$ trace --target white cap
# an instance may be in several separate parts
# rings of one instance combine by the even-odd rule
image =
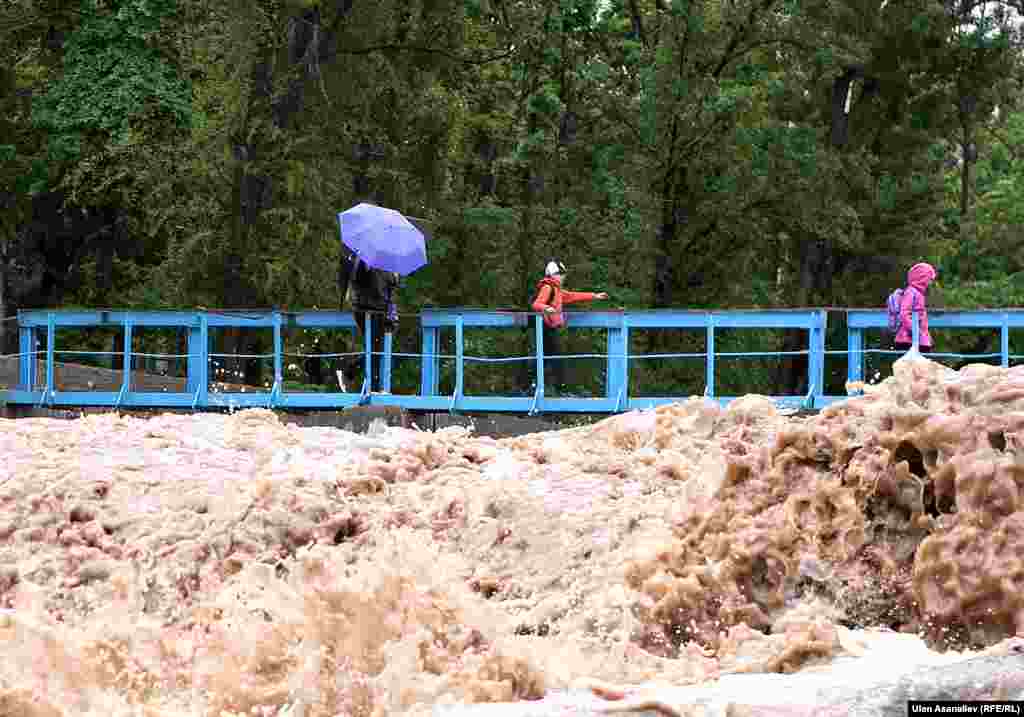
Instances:
[[[557,274],[565,274],[566,270],[564,264],[554,261],[550,261],[547,265],[545,271],[545,276],[551,276]]]

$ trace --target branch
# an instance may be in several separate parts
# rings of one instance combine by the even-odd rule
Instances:
[[[981,127],[982,131],[987,132],[995,138],[998,142],[1002,144],[1009,153],[1013,162],[1018,162],[1019,157],[1012,143],[1005,136],[1001,136],[995,128],[991,127]]]
[[[498,4],[502,20],[504,24],[507,28],[512,29],[511,24],[509,20],[508,13],[507,9],[503,0],[498,0],[497,4]]]
[[[603,113],[606,117],[610,117],[628,129],[640,145],[643,146],[646,144],[638,127],[629,120],[624,113],[617,112],[619,105],[615,103],[611,103],[612,111],[604,109]]]
[[[687,153],[693,150],[707,139],[719,126],[724,124],[727,121],[721,117],[719,117],[710,124],[704,133],[694,137],[683,146],[683,152]]]
[[[778,45],[791,46],[797,49],[807,52],[814,52],[817,48],[811,45],[792,38],[777,38],[753,43],[737,49],[733,52],[725,57],[723,61],[727,64],[738,58],[756,49],[770,47]]]
[[[630,0],[630,8],[634,26],[639,36],[642,45],[646,48],[648,45],[642,17],[636,0]]]
[[[720,218],[715,216],[707,226],[700,231],[694,233],[681,249],[685,253],[693,252],[696,247],[697,241],[705,238],[717,229]]]
[[[732,58],[741,40],[745,36],[749,29],[753,25],[757,11],[767,12],[776,0],[762,0],[760,6],[756,5],[752,6],[748,15],[746,22],[737,29],[723,55],[711,75],[717,79],[728,65]]]
[[[468,65],[482,65],[508,58],[516,53],[516,49],[512,48],[506,52],[482,58],[468,58],[459,56],[442,49],[426,47],[395,44],[384,44],[355,49],[339,49],[337,54],[354,55],[364,55],[387,51],[402,52],[411,52],[440,55],[457,62]]]

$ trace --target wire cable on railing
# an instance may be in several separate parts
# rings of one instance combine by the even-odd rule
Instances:
[[[454,360],[458,358],[456,355],[436,354],[429,354],[407,353],[404,352],[400,353],[392,353],[392,357],[403,358],[420,358],[445,359]],[[380,356],[385,355],[381,352],[372,352],[371,355]]]
[[[583,359],[608,358],[619,358],[625,356],[617,356],[605,354],[545,354],[544,359]]]
[[[198,354],[154,354],[138,352],[130,352],[129,356],[135,356],[149,358],[190,358]]]
[[[637,354],[623,355],[609,356],[609,358],[625,359],[626,358],[646,359],[665,358],[706,358],[707,354],[705,353],[671,353],[667,354]]]
[[[208,354],[208,358],[242,358],[259,359],[272,358],[276,355],[274,353],[266,354],[221,354]]]
[[[944,352],[930,352],[921,355],[929,357],[948,358],[1002,358],[1002,353],[974,354],[942,353]]]
[[[103,355],[114,356],[123,356],[125,352],[121,351],[106,352],[102,351],[79,351],[55,350],[53,355],[95,355],[99,356]]]
[[[858,350],[827,350],[823,352],[826,355],[854,355],[858,354],[865,355],[871,354],[884,355],[903,355],[909,352],[907,350],[899,349],[860,349]],[[932,357],[953,358],[1000,358],[1004,355],[1000,352],[992,353],[978,353],[974,354],[952,353],[928,351],[930,352],[920,352],[922,356]],[[1009,360],[1016,357],[1013,355],[1008,355]]]
[[[282,353],[282,357],[305,358],[340,358],[349,357],[364,356],[366,352],[360,351],[356,352],[334,353],[310,354],[304,354]],[[398,354],[391,354],[394,356],[398,356]]]
[[[522,362],[535,360],[536,356],[516,357],[509,357],[505,358],[497,357],[473,357],[463,356],[464,360],[468,362],[483,363],[505,363]]]
[[[800,350],[796,351],[782,351],[742,352],[715,352],[715,357],[759,357],[782,356],[798,356],[811,354],[809,350]]]
[[[242,313],[242,309],[236,312],[234,311],[223,309],[209,309],[198,305],[195,310],[213,314],[239,318],[254,321],[266,319],[266,314],[254,315]],[[268,313],[274,311],[274,309],[268,309]],[[215,327],[218,328],[232,328],[230,327]]]

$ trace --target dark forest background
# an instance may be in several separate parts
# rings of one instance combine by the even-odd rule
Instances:
[[[0,306],[5,317],[32,307],[224,307],[337,308],[338,210],[370,200],[410,214],[428,234],[431,265],[404,282],[399,300],[407,313],[426,305],[525,308],[549,258],[567,263],[573,288],[607,290],[612,298],[594,308],[880,306],[913,262],[927,259],[940,270],[932,305],[958,308],[1024,305],[1024,113],[1018,0],[402,0],[7,0],[0,5]],[[743,370],[757,390],[800,390],[799,362]],[[526,334],[477,332],[466,353],[529,353]],[[637,364],[634,380],[679,385],[698,379],[701,369]],[[650,331],[633,350],[699,350],[704,337]],[[974,332],[937,337],[940,351],[994,351],[996,336]],[[226,331],[218,346],[251,354],[267,348],[265,335]],[[295,351],[345,345],[326,331],[294,337]],[[803,348],[805,335],[768,332],[759,339],[767,348]],[[601,348],[600,338],[583,332],[568,349]],[[0,336],[4,354],[18,351],[11,321]],[[724,336],[719,351],[763,348]],[[300,366],[293,375],[308,385],[329,382]],[[523,379],[474,378],[491,390]],[[153,333],[154,347],[172,350],[177,339]],[[417,350],[414,321],[398,342]],[[261,382],[267,365],[255,362],[245,379]],[[80,344],[106,351],[111,344],[83,335]]]

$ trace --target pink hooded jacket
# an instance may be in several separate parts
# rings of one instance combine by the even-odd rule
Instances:
[[[895,337],[895,341],[899,343],[912,343],[913,339],[912,330],[912,312],[916,311],[919,318],[919,345],[925,347],[932,347],[932,342],[928,328],[928,322],[926,304],[927,287],[935,280],[937,274],[935,269],[928,263],[921,262],[914,265],[908,272],[907,278],[908,286],[902,296],[900,308],[900,327]]]

